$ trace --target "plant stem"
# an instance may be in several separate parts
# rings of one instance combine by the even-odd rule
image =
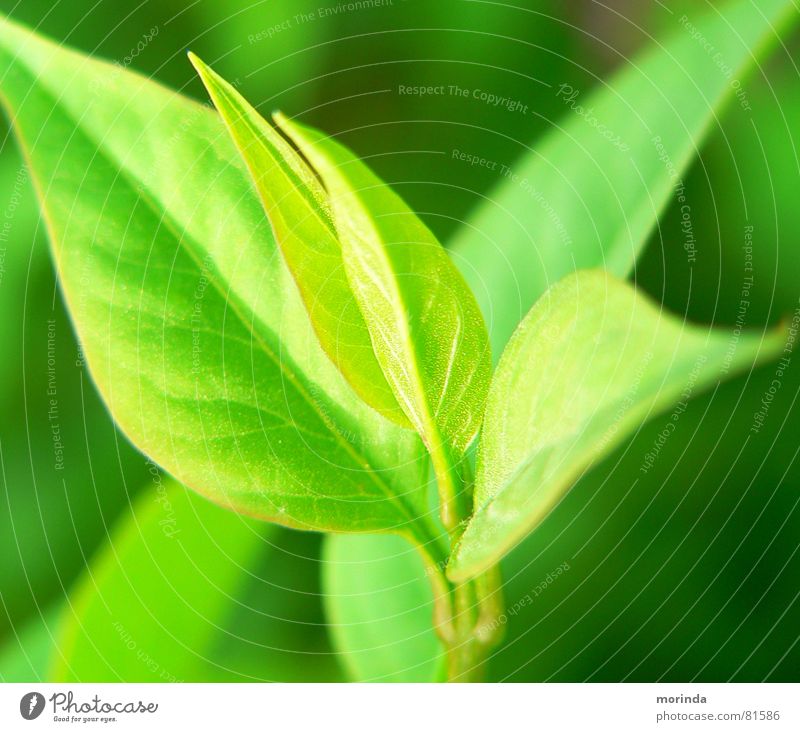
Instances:
[[[470,515],[472,507],[471,494],[472,483],[464,481],[464,464],[468,465],[468,460],[463,456],[458,459],[454,456],[451,448],[437,435],[435,444],[429,445],[429,451],[437,483],[438,492],[440,500],[440,514],[443,525],[450,535],[452,545],[459,537],[463,530],[463,524]]]
[[[455,636],[446,640],[448,680],[452,682],[474,682],[483,680],[485,663],[492,648],[500,639],[502,626],[499,621],[502,611],[501,586],[499,572],[496,566],[486,574],[453,588],[454,622]]]
[[[434,624],[446,651],[448,681],[463,682],[482,681],[484,673],[485,662],[492,647],[500,640],[502,627],[500,620],[503,607],[502,586],[498,567],[493,567],[483,574],[465,583],[453,584],[446,576],[446,562],[433,557],[429,547],[416,545],[424,557],[434,592]],[[459,541],[471,512],[473,476],[468,459],[464,456],[457,462],[453,460],[452,451],[440,448],[430,451],[440,497],[442,520],[450,536],[451,549]]]

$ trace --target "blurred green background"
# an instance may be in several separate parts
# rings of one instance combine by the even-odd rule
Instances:
[[[445,242],[498,181],[497,171],[467,167],[444,153],[455,147],[510,164],[559,121],[565,109],[551,87],[566,83],[588,91],[660,31],[686,2],[564,0],[495,3],[458,0],[394,0],[362,11],[319,17],[320,0],[155,2],[1,0],[0,10],[65,44],[118,62],[204,101],[205,95],[184,53],[191,48],[230,80],[264,113],[278,108],[343,139],[404,196]],[[760,434],[748,431],[775,369],[770,365],[694,400],[648,474],[638,468],[664,424],[658,418],[582,480],[538,531],[504,562],[507,606],[524,598],[564,561],[571,568],[509,620],[505,642],[490,660],[492,680],[800,681],[800,536],[798,446],[800,364],[792,363]],[[5,127],[0,162],[0,205],[10,226],[0,242],[0,334],[5,345],[0,365],[0,484],[4,498],[0,519],[0,676],[5,680],[42,680],[65,661],[56,641],[60,619],[75,611],[77,582],[92,582],[126,545],[120,529],[133,511],[151,511],[162,484],[150,465],[118,434],[93,389],[56,288],[43,222],[15,143]],[[796,42],[790,39],[749,85],[752,115],[729,107],[685,180],[701,257],[692,266],[683,252],[679,209],[666,213],[634,275],[637,282],[670,309],[700,323],[735,323],[744,264],[743,231],[747,222],[759,233],[748,327],[760,327],[794,310],[800,296],[800,209],[796,200],[800,175],[796,143],[800,122]],[[199,654],[188,653],[185,679],[342,679],[325,626],[320,588],[320,537],[255,525],[259,552],[222,551],[220,577],[203,574],[206,628]],[[411,96],[398,93],[400,85],[442,85],[485,89],[528,105],[528,115],[456,96]],[[173,501],[189,524],[207,511],[209,525],[221,511],[175,489]],[[56,466],[48,388],[55,377],[64,469]],[[183,644],[179,628],[166,625],[150,642]],[[108,671],[108,679],[133,677],[118,669]],[[238,674],[226,673],[235,654]]]

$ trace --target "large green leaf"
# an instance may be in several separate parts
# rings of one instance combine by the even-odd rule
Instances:
[[[474,296],[435,237],[399,197],[346,148],[318,132],[276,114],[276,121],[301,149],[325,183],[341,243],[345,267],[354,294],[370,331],[374,350],[401,406],[431,452],[442,495],[442,516],[448,528],[458,522],[455,489],[448,487],[447,475],[454,451],[457,460],[472,440],[479,427],[491,372],[491,358],[486,330]]]
[[[215,113],[135,74],[58,47],[7,20],[1,20],[0,93],[27,156],[44,207],[62,283],[92,374],[112,413],[135,444],[189,486],[234,509],[302,528],[353,531],[386,530],[423,532],[417,520],[425,511],[419,440],[412,433],[394,426],[359,400],[318,346],[294,284],[279,257],[246,171]]]
[[[293,540],[314,538],[223,510],[171,480],[143,492],[129,514],[112,533],[104,549],[93,559],[64,612],[50,676],[57,681],[214,681],[339,680],[339,671],[324,629],[316,577],[317,556],[302,556],[309,549]]]
[[[326,537],[323,555],[323,585],[326,613],[333,642],[353,681],[428,682],[438,680],[443,668],[443,649],[433,627],[433,596],[422,560],[411,545],[400,537],[375,535],[333,535]]]
[[[649,417],[677,403],[671,420],[674,424],[693,393],[757,362],[775,357],[786,346],[785,331],[751,334],[692,326],[664,312],[629,286],[602,271],[584,271],[569,276],[548,290],[520,325],[499,362],[491,388],[479,448],[475,493],[476,511],[454,553],[447,573],[454,580],[463,581],[494,563],[542,520],[587,467],[630,436]]]
[[[577,268],[604,266],[618,276],[628,275],[656,222],[713,124],[722,105],[736,96],[737,87],[777,41],[782,33],[800,17],[793,0],[735,0],[717,9],[671,16],[675,28],[662,43],[651,47],[632,63],[627,63],[608,84],[591,93],[580,89],[553,89],[565,102],[565,121],[518,161],[509,165],[501,182],[451,242],[455,257],[476,294],[490,326],[493,348],[498,355],[521,318],[550,284]],[[610,131],[611,141],[600,132]]]
[[[350,288],[342,261],[342,252],[328,206],[327,195],[313,173],[295,151],[246,101],[236,90],[191,53],[190,58],[207,88],[250,172],[284,257],[294,277],[321,345],[359,395],[382,414],[404,426],[410,427],[387,382],[372,349],[369,332]]]

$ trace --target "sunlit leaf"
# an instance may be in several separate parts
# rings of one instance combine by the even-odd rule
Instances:
[[[251,107],[237,91],[194,55],[189,56],[207,88],[251,174],[281,250],[294,277],[321,345],[359,395],[381,413],[404,426],[410,425],[394,396],[373,353],[369,332],[350,288],[343,265],[341,249],[330,213],[325,192],[308,166],[277,132]]]
[[[661,310],[629,286],[600,271],[582,271],[551,287],[523,321],[503,354],[492,382],[479,448],[475,493],[476,511],[453,555],[447,574],[460,582],[498,561],[519,540],[545,518],[564,493],[589,465],[631,436],[646,419],[672,406],[674,422],[694,393],[760,361],[776,357],[785,347],[787,335],[782,329],[759,335],[690,325]]]
[[[112,413],[132,442],[186,484],[226,506],[292,526],[315,529],[353,531],[381,530],[426,533],[418,520],[425,511],[419,439],[377,415],[354,394],[319,347],[294,284],[281,261],[247,173],[216,114],[133,73],[59,47],[4,19],[0,44],[0,93],[22,144],[43,203],[64,293],[94,378]]]

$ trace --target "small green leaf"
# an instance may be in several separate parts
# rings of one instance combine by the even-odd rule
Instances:
[[[236,90],[193,54],[188,56],[197,70],[249,170],[286,262],[294,277],[320,343],[325,351],[361,398],[385,416],[406,427],[411,426],[397,403],[372,350],[369,332],[351,291],[342,262],[342,253],[327,202],[327,195],[308,166],[287,143]]]
[[[302,557],[302,549],[292,543],[293,537],[314,538],[225,511],[170,480],[142,492],[126,518],[112,531],[108,543],[92,561],[77,587],[72,591],[57,638],[52,678],[59,682],[251,681],[340,680],[340,675],[325,633],[320,605],[312,601],[316,588],[316,556]]]
[[[327,618],[333,642],[353,681],[429,682],[438,680],[443,665],[443,650],[433,627],[433,595],[422,560],[411,545],[400,537],[385,535],[334,535],[327,536],[323,555],[323,585]]]
[[[424,483],[427,469],[418,437],[381,417],[356,396],[318,345],[295,287],[279,255],[247,172],[218,118],[218,114],[130,72],[64,49],[7,20],[0,20],[0,94],[28,159],[47,220],[63,290],[93,376],[113,416],[136,446],[189,486],[227,507],[294,527],[323,530],[417,532],[419,541],[429,540],[421,517],[427,514]]]
[[[458,458],[472,440],[480,425],[491,372],[491,358],[487,332],[473,295],[435,236],[396,194],[346,148],[316,131],[277,115],[275,120],[305,154],[326,185],[341,245],[347,276],[371,334],[374,350],[400,405],[430,450],[443,494],[443,517],[446,525],[453,525],[450,503],[453,491],[441,486],[451,458],[441,456],[452,449]]]
[[[447,574],[455,581],[465,581],[498,560],[543,519],[583,471],[634,433],[645,420],[675,403],[674,421],[693,393],[755,363],[775,357],[785,345],[785,333],[778,331],[758,335],[693,326],[665,313],[629,286],[600,271],[584,271],[569,276],[548,290],[526,317],[510,341],[498,365],[490,391],[479,448],[475,493],[476,511],[453,555]]]
[[[659,45],[651,45],[595,91],[557,87],[552,90],[564,101],[564,119],[539,143],[509,165],[502,180],[452,241],[452,248],[491,325],[493,348],[498,355],[520,320],[547,287],[577,268],[604,267],[617,276],[628,276],[647,239],[727,101],[748,104],[746,78],[800,16],[793,0],[736,0],[715,8],[698,7],[698,13],[670,16],[675,29]]]

